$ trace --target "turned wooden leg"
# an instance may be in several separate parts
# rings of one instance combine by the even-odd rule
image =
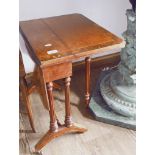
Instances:
[[[30,124],[31,127],[33,132],[37,132],[35,130],[34,124],[32,111],[31,102],[29,100],[29,96],[26,82],[24,78],[21,78],[20,81],[20,89],[22,93],[22,97],[27,110],[29,120]]]
[[[65,119],[65,124],[63,125],[59,125],[59,127],[58,127],[56,119],[56,115],[54,113],[53,94],[52,96],[53,83],[47,83],[47,90],[49,99],[50,117],[51,121],[50,130],[47,131],[47,132],[39,141],[35,146],[35,150],[38,151],[39,151],[47,144],[52,140],[65,134],[70,133],[82,133],[86,131],[87,131],[87,129],[78,124],[74,123],[72,123],[71,119],[71,115],[70,98],[70,84],[71,78],[69,77],[65,79],[65,110],[66,114]]]
[[[87,108],[89,106],[90,96],[90,63],[91,59],[92,58],[88,57],[86,58],[85,59],[85,101]]]
[[[65,80],[65,114],[66,112],[65,121],[65,125],[66,127],[70,127],[72,124],[71,118],[71,114],[70,99],[70,84],[71,78],[69,77],[68,76]]]
[[[53,90],[53,84],[54,83],[50,82],[46,84],[47,88],[47,92],[49,101],[49,107],[50,121],[50,131],[53,132],[57,132],[58,128],[57,122],[54,109],[54,100],[52,92]]]

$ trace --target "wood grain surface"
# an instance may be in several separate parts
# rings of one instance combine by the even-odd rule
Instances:
[[[80,14],[72,14],[66,15],[59,16],[33,20],[27,21],[20,21],[20,31],[24,38],[30,54],[36,63],[43,66],[45,65],[64,62],[65,61],[69,61],[76,60],[82,57],[87,57],[87,56],[101,52],[104,52],[104,50],[112,49],[118,47],[123,47],[124,45],[121,39],[92,21],[84,16]],[[51,54],[46,53],[51,50],[57,50],[57,53]]]

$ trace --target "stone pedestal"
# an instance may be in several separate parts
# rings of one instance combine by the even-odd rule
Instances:
[[[102,71],[101,75],[97,84],[97,88],[94,92],[90,102],[90,108],[97,120],[104,121],[104,122],[128,128],[135,129],[136,107],[136,19],[135,12],[132,10],[127,10],[127,19],[128,23],[127,30],[123,34],[126,44],[125,48],[122,49],[121,54],[121,61],[119,65],[118,64],[118,68],[106,71]]]
[[[96,120],[106,123],[119,126],[122,127],[134,130],[136,129],[135,118],[129,117],[124,116],[117,113],[109,107],[109,106],[104,99],[101,94],[100,88],[100,84],[103,78],[107,77],[106,76],[111,74],[112,72],[118,70],[116,69],[109,70],[105,71],[103,70],[101,73],[96,85],[96,88],[94,90],[91,98],[89,107],[92,113]]]

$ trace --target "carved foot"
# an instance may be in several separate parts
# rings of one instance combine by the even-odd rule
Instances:
[[[66,128],[64,124],[61,128],[60,126],[57,132],[52,132],[49,130],[41,139],[36,145],[35,147],[35,151],[39,151],[47,144],[54,139],[68,133],[82,133],[86,131],[87,131],[87,129],[78,124],[74,123],[71,125],[73,126],[67,127]]]

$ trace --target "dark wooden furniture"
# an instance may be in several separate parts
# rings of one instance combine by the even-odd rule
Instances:
[[[86,74],[86,85],[85,98],[86,106],[90,105],[89,104],[90,96],[90,67],[91,55],[95,54],[109,50],[119,47],[123,47],[122,39],[119,38],[90,20],[84,16],[80,14],[72,14],[60,16],[41,19],[37,19],[28,21],[24,21],[20,22],[20,31],[25,41],[27,47],[32,58],[35,62],[37,66],[37,77],[40,82],[41,89],[44,96],[44,102],[49,103],[50,124],[50,128],[46,135],[39,141],[35,148],[37,151],[47,144],[50,140],[69,132],[78,132],[80,133],[86,131],[86,129],[74,123],[72,123],[71,118],[70,104],[69,93],[69,87],[72,74],[72,61],[77,60],[81,58],[85,58]],[[66,114],[65,119],[65,124],[61,126],[56,119],[54,108],[54,102],[52,93],[53,87],[53,81],[57,80],[60,79],[64,79],[65,87],[65,104],[66,108],[65,110]]]
[[[42,94],[39,87],[37,78],[35,74],[36,74],[36,71],[32,72],[27,74],[24,67],[22,55],[20,49],[19,52],[19,85],[20,91],[22,96],[21,101],[23,101],[26,107],[27,112],[30,124],[31,127],[33,132],[37,132],[36,131],[33,118],[33,114],[30,100],[29,97],[30,99],[30,94],[35,90],[36,90],[40,93],[41,97],[41,100],[44,94]],[[55,83],[53,83],[53,87],[60,90],[61,88],[61,86]],[[44,104],[44,102],[42,102],[45,108],[48,110],[49,108],[47,104]]]
[[[19,82],[20,90],[22,94],[22,100],[24,103],[26,107],[27,112],[30,124],[31,127],[33,132],[37,132],[35,130],[33,118],[31,103],[29,97],[29,96],[36,87],[36,86],[32,79],[33,79],[32,76],[33,78],[32,74],[27,77],[26,78],[26,73],[25,71],[23,62],[21,52],[19,52]]]

